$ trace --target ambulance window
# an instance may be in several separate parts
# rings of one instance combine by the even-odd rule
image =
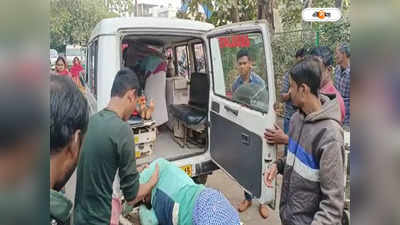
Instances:
[[[255,110],[263,112],[268,112],[268,88],[265,53],[264,48],[264,42],[261,33],[250,33],[246,34],[235,34],[215,37],[210,39],[214,82],[214,90],[215,94],[239,103]]]
[[[182,45],[184,46],[180,46],[176,47],[176,59],[177,67],[176,65],[177,70],[176,73],[178,76],[182,76],[187,78],[189,79],[190,70],[189,69],[189,54],[187,45]]]
[[[204,54],[203,45],[202,43],[198,43],[193,45],[193,50],[195,57],[195,68],[196,72],[201,72],[205,73],[206,71],[206,63]]]
[[[97,100],[97,74],[98,54],[98,42],[96,39],[88,48],[88,52],[87,79],[88,86],[91,92]]]

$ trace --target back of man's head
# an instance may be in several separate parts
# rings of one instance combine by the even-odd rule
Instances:
[[[51,156],[60,152],[71,142],[76,131],[80,129],[82,137],[84,135],[87,129],[89,118],[89,111],[88,104],[84,96],[70,78],[65,76],[58,76],[52,75],[50,78],[50,150]]]
[[[320,57],[322,60],[322,62],[326,68],[327,67],[333,65],[333,53],[330,49],[329,47],[325,46],[314,47],[310,52],[310,55]]]
[[[320,86],[321,82],[321,68],[319,59],[316,57],[311,56],[307,56],[302,60],[293,66],[293,67],[290,71],[290,75],[291,77],[296,83],[299,87],[302,83],[306,85],[310,88],[310,92],[316,96],[318,96]]]
[[[141,89],[140,84],[138,78],[134,72],[131,69],[127,68],[123,68],[116,74],[111,91],[111,97],[120,97],[122,98],[126,93],[128,91],[133,89],[138,96],[142,95],[141,94]]]

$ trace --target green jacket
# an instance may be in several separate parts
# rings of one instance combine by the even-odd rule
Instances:
[[[50,224],[52,225],[56,225],[69,224],[70,214],[70,212],[72,208],[72,202],[61,193],[55,191],[51,189],[50,190],[50,206],[49,210],[50,214]]]

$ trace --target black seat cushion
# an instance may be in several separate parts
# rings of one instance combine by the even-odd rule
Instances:
[[[207,121],[208,112],[209,92],[209,81],[208,74],[197,72],[191,73],[190,89],[189,104],[175,105],[170,105],[169,110],[175,118],[184,122],[187,126],[194,125],[199,125]]]
[[[207,110],[202,109],[191,105],[182,104],[180,105],[171,105],[169,106],[169,110],[176,119],[183,121],[186,125],[190,126],[191,125],[198,125],[203,123],[208,120],[207,119]]]
[[[190,87],[189,103],[187,104],[192,105],[201,108],[207,109],[208,108],[209,98],[209,79],[208,74],[205,73],[195,72],[191,74]]]

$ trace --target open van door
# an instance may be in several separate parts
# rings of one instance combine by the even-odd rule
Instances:
[[[262,203],[270,203],[274,208],[275,188],[267,188],[263,181],[263,174],[268,166],[276,160],[276,146],[267,144],[264,138],[265,128],[272,128],[276,120],[276,115],[273,108],[276,99],[275,95],[274,74],[269,32],[265,21],[253,21],[233,24],[216,28],[205,34],[206,44],[208,51],[210,78],[210,109],[209,116],[210,154],[213,161],[226,173],[235,179],[244,189],[250,193]],[[245,74],[251,67],[249,81],[238,74]]]

